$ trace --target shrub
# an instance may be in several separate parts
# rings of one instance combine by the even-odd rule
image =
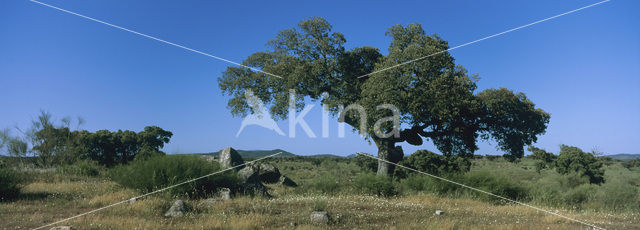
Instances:
[[[378,160],[375,159],[361,154],[358,154],[357,156],[353,158],[353,161],[363,170],[367,172],[377,172]]]
[[[498,195],[504,197],[515,200],[523,200],[528,198],[528,192],[526,188],[512,181],[507,177],[503,177],[495,176],[487,172],[482,171],[470,174],[468,174],[464,177],[463,184]],[[486,198],[493,200],[498,199],[498,198],[491,196],[486,195]]]
[[[603,164],[595,157],[593,153],[587,153],[576,147],[569,146],[565,145],[561,145],[561,149],[560,153],[555,162],[556,169],[558,173],[563,174],[567,174],[573,172],[589,177],[590,183],[596,184],[600,184],[604,182],[604,169],[602,169]]]
[[[326,211],[327,206],[327,202],[323,200],[319,199],[315,199],[317,200],[314,200],[313,206],[311,211]]]
[[[498,195],[507,198],[517,200],[528,199],[528,192],[526,188],[511,181],[511,179],[504,177],[497,177],[487,172],[480,172],[463,174],[449,175],[446,179]],[[452,183],[424,175],[418,175],[417,174],[408,177],[400,182],[403,189],[410,191],[421,191],[454,197],[459,196],[465,196],[478,197],[489,200],[498,200],[498,198],[474,191]]]
[[[353,184],[354,189],[364,194],[374,195],[387,197],[392,196],[397,194],[397,191],[394,186],[391,178],[385,175],[377,175],[369,173],[361,174],[357,176]]]
[[[57,168],[58,173],[74,175],[87,176],[94,177],[99,175],[102,168],[103,167],[99,166],[95,161],[84,160],[86,161],[79,161],[73,164],[68,165],[64,165]]]
[[[196,156],[165,155],[167,156],[158,156],[143,160],[134,161],[128,165],[117,166],[109,171],[109,177],[120,184],[126,187],[139,190],[143,192],[149,192],[195,178],[210,174],[221,169],[217,162],[208,162]],[[174,195],[187,195],[190,197],[198,197],[213,193],[220,188],[224,187],[236,190],[239,188],[235,173],[232,170],[227,172],[214,175],[186,184],[170,189],[170,193]]]
[[[640,167],[640,158],[638,159],[636,159],[624,162],[622,164],[625,168],[630,169],[636,167]]]
[[[0,167],[0,202],[8,199],[15,198],[19,193],[19,188],[18,186],[21,181],[21,177],[17,172],[10,168],[4,167]]]
[[[450,174],[463,173],[469,171],[471,166],[469,159],[461,157],[455,156],[445,156],[437,154],[427,150],[419,150],[417,151],[401,161],[401,164],[407,167],[415,169],[419,171],[424,172],[431,174],[437,175]]]
[[[342,188],[342,185],[333,175],[329,174],[325,174],[314,178],[311,182],[309,187],[313,190],[320,192],[324,194],[335,194],[339,192]]]

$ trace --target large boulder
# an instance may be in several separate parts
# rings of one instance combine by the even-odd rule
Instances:
[[[260,183],[260,176],[258,172],[255,167],[249,166],[238,171],[237,175],[241,183]]]
[[[313,211],[310,215],[310,222],[313,224],[328,224],[329,222],[329,216],[327,212],[325,211]]]
[[[267,164],[263,163],[258,166],[259,172],[260,180],[265,183],[275,183],[279,181],[281,174],[278,169],[274,166],[270,164]]]
[[[170,208],[165,214],[165,217],[176,217],[184,215],[184,211],[185,213],[186,211],[185,203],[181,200],[176,200]]]
[[[221,150],[218,157],[220,165],[224,168],[230,168],[235,166],[244,164],[244,162],[242,158],[236,150],[230,147],[228,147],[222,150]]]

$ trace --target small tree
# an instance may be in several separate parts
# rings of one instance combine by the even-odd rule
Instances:
[[[604,183],[604,171],[602,162],[595,157],[592,153],[587,153],[576,147],[564,145],[561,145],[561,149],[560,153],[555,161],[556,171],[561,174],[568,174],[574,172],[580,174],[578,175],[587,176],[589,179],[590,183],[597,184]]]

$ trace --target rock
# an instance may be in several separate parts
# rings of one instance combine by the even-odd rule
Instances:
[[[242,183],[258,183],[260,182],[260,178],[259,174],[255,168],[251,166],[248,166],[238,171],[238,177]]]
[[[437,215],[443,215],[444,213],[444,211],[440,210],[436,210],[435,213]]]
[[[255,183],[248,183],[242,184],[242,188],[243,190],[245,195],[256,196],[260,196],[268,198],[271,198],[271,196],[268,192],[266,187],[262,184],[262,183],[259,182]]]
[[[313,224],[328,224],[329,222],[329,217],[327,212],[325,211],[313,211],[310,215],[310,222]]]
[[[57,226],[50,229],[51,230],[72,230],[72,227],[68,226]]]
[[[287,177],[283,175],[281,175],[279,179],[279,180],[278,184],[286,186],[295,187],[297,186],[297,182],[296,184],[294,181]]]
[[[260,178],[261,181],[265,183],[275,183],[279,181],[281,174],[278,169],[274,166],[269,164],[263,164],[265,163],[258,165],[258,170]]]
[[[231,148],[232,147],[228,147],[220,151],[219,156],[218,155],[219,162],[223,168],[230,168],[239,165],[244,164],[244,162],[242,158],[235,149]]]
[[[218,197],[219,199],[224,201],[229,200],[232,198],[232,193],[230,189],[228,188],[221,188],[218,192]]]
[[[185,203],[181,200],[176,200],[172,206],[170,208],[165,214],[165,217],[175,217],[182,216],[186,210]]]

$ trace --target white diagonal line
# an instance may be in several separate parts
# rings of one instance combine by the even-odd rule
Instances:
[[[254,162],[266,159],[277,155],[283,152],[279,152],[274,154],[270,155],[238,165],[219,171],[199,177],[189,180],[176,184],[154,191],[135,197],[125,200],[109,205],[93,210],[83,213],[51,223],[34,229],[35,230],[40,229],[51,226],[57,224],[62,223],[75,218],[90,214],[108,208],[130,201],[135,200],[157,193],[176,187],[189,183],[217,174],[237,168],[248,164]]]
[[[171,42],[158,38],[139,32],[116,25],[100,20],[87,16],[64,9],[44,3],[34,0],[28,0],[30,1],[54,9],[70,14],[77,16],[96,22],[115,28],[135,34],[141,36],[161,42],[170,45],[180,48],[203,55],[225,62],[246,68],[255,71],[260,72],[273,77],[282,78],[281,76],[266,72],[265,71],[248,66],[207,53],[197,50],[178,44]]]
[[[589,8],[612,0],[605,0],[599,2],[576,9],[550,17],[527,24],[498,33],[479,39],[456,46],[448,49],[444,50],[425,56],[408,61],[401,63],[385,68],[363,75],[362,75],[357,78],[362,78],[368,76],[401,66],[415,62],[440,54],[469,45],[488,39],[509,33],[518,30],[540,23],[553,19],[566,15]]]
[[[514,200],[498,195],[479,189],[457,182],[441,177],[424,172],[408,167],[391,162],[377,157],[372,156],[368,154],[358,153],[360,155],[368,157],[391,164],[412,171],[419,173],[441,180],[466,188],[479,192],[492,196],[514,203],[520,205],[560,217],[579,223],[598,229],[605,229],[589,223],[588,223],[572,218],[553,212],[540,208],[524,203]]]

